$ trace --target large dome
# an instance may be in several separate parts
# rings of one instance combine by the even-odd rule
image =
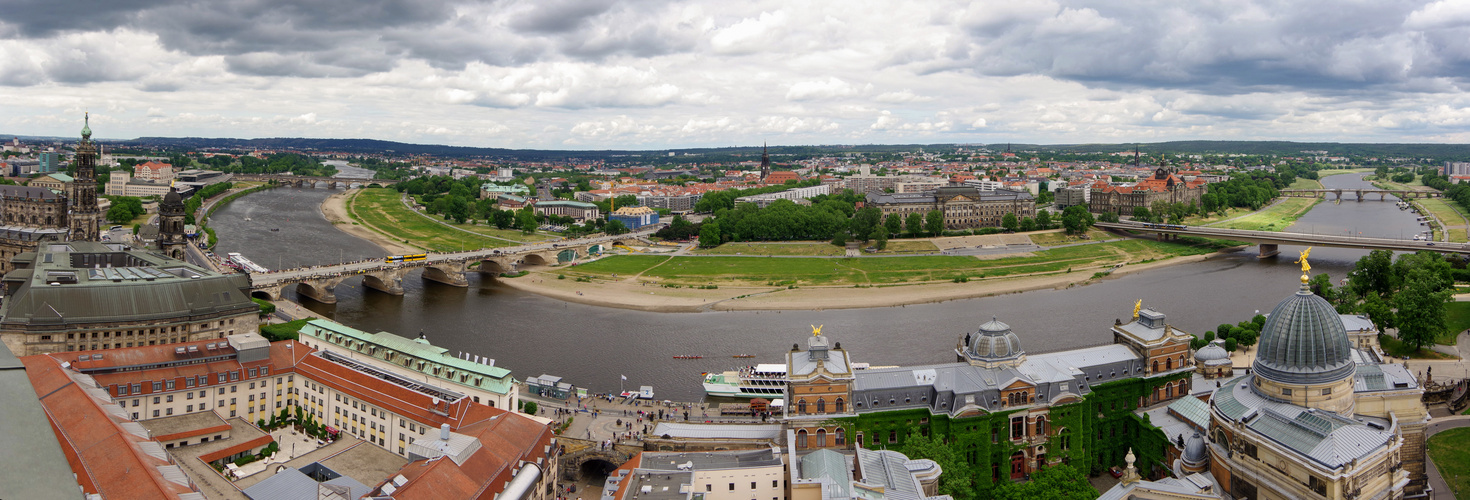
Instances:
[[[1024,354],[1019,338],[1008,325],[993,318],[992,320],[981,325],[976,333],[972,335],[968,353],[972,359],[987,361],[1000,361],[1018,358]]]
[[[1351,358],[1351,345],[1338,313],[1327,301],[1309,291],[1304,283],[1302,289],[1277,305],[1265,322],[1259,342],[1254,368],[1257,374],[1269,380],[1283,384],[1321,384],[1339,381],[1352,375],[1356,367]]]

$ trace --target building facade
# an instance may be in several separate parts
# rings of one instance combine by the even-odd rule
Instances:
[[[925,215],[931,211],[938,210],[944,214],[945,229],[950,230],[1000,226],[1005,215],[1014,214],[1017,218],[1036,217],[1035,198],[1028,192],[1001,190],[986,192],[970,186],[952,186],[942,188],[926,193],[895,194],[869,193],[866,198],[867,205],[881,209],[885,218],[895,214],[903,218],[914,213]]]
[[[225,275],[151,252],[124,249],[123,245],[88,242],[49,245],[38,252],[26,252],[11,259],[13,270],[4,276],[5,296],[0,308],[0,337],[11,351],[19,355],[98,350],[197,341],[256,331],[260,308],[249,299],[250,285],[247,276],[236,274]]]
[[[981,487],[1001,481],[1019,480],[1041,467],[1066,463],[1085,471],[1098,471],[1121,462],[1131,443],[1158,440],[1157,450],[1144,453],[1150,464],[1161,462],[1164,437],[1131,414],[1135,409],[1187,397],[1193,367],[1186,356],[1185,364],[1152,370],[1153,359],[1173,359],[1176,348],[1187,352],[1189,335],[1163,323],[1163,314],[1152,313],[1115,326],[1113,344],[1043,354],[1027,354],[1018,335],[1007,325],[993,319],[962,338],[955,350],[959,362],[912,367],[857,370],[851,403],[853,418],[840,418],[855,445],[871,448],[897,448],[914,433],[938,437],[953,445],[978,472]]]
[[[788,403],[783,408],[783,420],[794,435],[793,449],[802,450],[849,447],[847,430],[837,419],[854,417],[853,391],[856,378],[851,360],[840,345],[830,345],[828,337],[821,335],[820,327],[813,327],[813,336],[808,338],[805,350],[796,344],[787,355],[787,384],[784,397]]]
[[[188,244],[185,223],[186,219],[185,206],[177,190],[171,188],[169,192],[163,197],[158,206],[159,213],[158,236],[155,244],[161,252],[173,259],[185,260],[185,248]]]
[[[600,211],[597,205],[585,202],[560,200],[539,201],[533,206],[538,214],[569,217],[580,223],[586,221],[600,218]]]
[[[609,221],[616,220],[622,222],[629,230],[635,230],[642,227],[659,223],[659,215],[653,208],[641,207],[623,207],[616,210],[607,217]]]
[[[1171,170],[1160,167],[1152,177],[1142,180],[1131,186],[1115,186],[1111,185],[1095,186],[1091,189],[1088,205],[1091,212],[1096,213],[1110,212],[1126,216],[1131,215],[1137,207],[1152,209],[1153,203],[1198,203],[1205,190],[1205,184],[1203,180],[1186,181]]]

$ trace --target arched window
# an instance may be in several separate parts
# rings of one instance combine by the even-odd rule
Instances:
[[[1158,364],[1157,360],[1154,360],[1152,364],[1152,371],[1157,373],[1158,369]]]
[[[1035,434],[1039,436],[1046,436],[1046,416],[1041,416],[1037,418],[1035,425]]]
[[[798,401],[797,409],[798,407],[798,413],[803,414],[807,412],[807,402],[803,399]]]
[[[1174,384],[1166,384],[1165,389],[1165,398],[1168,399],[1173,397],[1174,393]]]
[[[835,431],[835,445],[839,446],[845,446],[846,443],[845,438],[845,430],[839,427]]]
[[[816,408],[818,413],[826,413],[826,406],[825,399],[818,399],[816,404]]]
[[[826,447],[826,433],[825,429],[821,429],[819,428],[816,432],[816,447]]]
[[[834,404],[836,413],[841,413],[845,412],[845,401],[841,398],[837,398]]]
[[[807,448],[807,441],[808,435],[805,429],[797,431],[797,449],[803,449]]]
[[[1165,370],[1168,371],[1173,369],[1173,360],[1172,358],[1168,358],[1167,360],[1166,358],[1166,366]]]

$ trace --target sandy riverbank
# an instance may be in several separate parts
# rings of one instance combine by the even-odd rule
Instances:
[[[1047,289],[1063,289],[1091,280],[1095,270],[1049,275],[974,281],[966,283],[937,283],[865,288],[843,287],[804,287],[793,289],[777,287],[722,287],[718,289],[670,288],[643,284],[632,278],[611,282],[580,282],[570,279],[557,280],[558,269],[553,268],[531,269],[527,276],[499,279],[504,286],[566,301],[609,307],[660,312],[696,312],[712,310],[810,310],[885,307],[948,301]],[[1125,266],[1105,279],[1161,267],[1202,261],[1219,254],[1207,254]]]
[[[340,230],[368,241],[381,248],[390,255],[400,255],[420,253],[420,249],[403,244],[367,227],[354,223],[347,211],[347,200],[361,189],[350,189],[341,193],[334,194],[326,198],[320,206],[320,210],[326,219]]]

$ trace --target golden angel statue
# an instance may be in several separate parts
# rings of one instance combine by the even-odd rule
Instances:
[[[1300,252],[1300,256],[1296,263],[1300,263],[1302,272],[1306,273],[1310,271],[1311,267],[1307,260],[1310,253],[1313,247],[1309,247]]]
[[[824,326],[824,325],[819,326],[815,325],[812,325],[811,328],[812,328],[812,332],[814,336],[819,336],[821,335],[821,331]]]

